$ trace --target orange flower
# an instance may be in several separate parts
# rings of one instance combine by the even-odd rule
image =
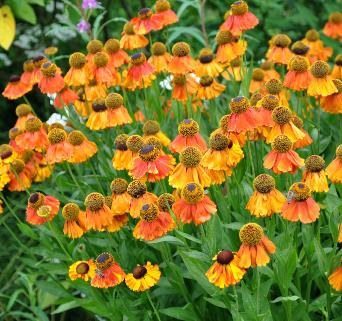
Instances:
[[[263,87],[265,83],[265,75],[264,71],[260,68],[254,68],[252,73],[252,77],[249,88],[249,92],[252,93],[259,91],[263,93],[265,91]]]
[[[321,97],[321,106],[324,111],[331,113],[338,114],[342,114],[342,80],[338,79],[333,79],[333,82],[338,91],[338,92],[331,95],[325,97]]]
[[[201,164],[205,167],[212,170],[222,170],[229,171],[232,167],[236,167],[241,160],[244,156],[243,152],[239,145],[240,144],[235,143],[224,135],[220,133],[215,133],[215,132],[211,134],[209,142],[210,148],[205,153],[202,159]]]
[[[119,85],[121,81],[121,77],[117,70],[110,65],[109,62],[109,55],[104,52],[97,52],[93,57],[93,68],[91,69],[92,77],[95,79],[98,84],[104,84],[109,87]]]
[[[128,135],[124,134],[119,134],[115,139],[114,143],[116,150],[113,157],[112,162],[113,167],[117,170],[123,170],[130,169],[130,167],[133,156],[132,152],[128,149],[127,145]]]
[[[80,238],[84,233],[87,230],[85,226],[85,212],[80,210],[79,206],[77,204],[73,203],[68,203],[63,207],[62,212],[62,216],[63,216],[65,220],[63,229],[63,233],[68,236],[68,237],[73,239]]]
[[[113,215],[111,221],[111,222],[108,226],[107,225],[105,230],[112,233],[115,232],[119,231],[122,227],[126,225],[128,221],[128,216],[126,213],[120,214],[116,214],[111,210],[111,211]],[[112,206],[113,200],[112,195],[108,195],[110,196],[105,196],[105,203],[110,210]]]
[[[163,27],[173,24],[178,22],[178,18],[176,14],[171,8],[169,1],[165,0],[157,0],[155,6],[156,12],[155,16],[159,18]]]
[[[158,207],[161,212],[170,212],[171,209],[176,200],[174,196],[172,194],[166,193],[164,193],[158,197],[157,203]]]
[[[301,41],[306,45],[310,48],[309,49],[307,53],[307,58],[309,59],[311,63],[315,62],[317,60],[321,60],[326,61],[331,57],[333,52],[332,48],[326,47],[324,47],[324,43],[320,40],[320,36],[319,32],[314,29],[311,29],[306,32],[305,38]]]
[[[33,116],[33,111],[31,106],[26,104],[19,104],[16,108],[15,112],[18,118],[15,124],[15,127],[19,129],[21,131],[25,130],[25,123],[27,119],[32,117]]]
[[[195,72],[198,77],[200,77],[209,76],[214,78],[219,76],[223,70],[223,69],[219,63],[218,63],[214,57],[212,50],[209,48],[204,48],[200,51],[199,58]]]
[[[333,69],[331,73],[332,78],[342,80],[342,54],[338,54],[335,59],[335,63]]]
[[[181,195],[181,199],[178,200],[173,204],[172,209],[178,219],[180,219],[182,223],[188,224],[193,222],[197,225],[202,224],[210,219],[212,214],[216,212],[217,210],[216,204],[205,194],[203,189],[200,184],[194,183],[188,183],[182,188]]]
[[[109,225],[110,225],[112,220],[113,214],[110,209],[105,203],[105,198],[102,194],[95,192],[91,192],[86,198],[84,203],[86,207],[85,218],[85,225],[88,230],[92,229],[96,231],[101,231]]]
[[[337,88],[335,87],[334,83],[329,74],[330,70],[329,64],[325,62],[320,60],[318,60],[311,65],[310,71],[313,77],[311,81],[307,90],[307,94],[310,96],[328,96],[338,92]]]
[[[265,84],[265,89],[267,94],[275,95],[279,100],[279,105],[286,107],[289,107],[288,99],[292,98],[291,97],[291,94],[285,89],[284,89],[282,81],[280,79],[272,78],[274,79],[269,79]]]
[[[64,79],[65,83],[69,86],[82,86],[86,84],[88,80],[89,74],[89,69],[88,69],[86,56],[82,53],[80,52],[76,52],[72,54],[71,54],[69,58],[69,62],[70,68],[64,77]]]
[[[74,281],[74,280],[81,279],[87,282],[90,279],[94,278],[96,271],[96,266],[94,261],[92,260],[88,260],[84,261],[77,261],[70,266],[69,269],[69,275],[70,279]]]
[[[70,145],[72,150],[70,159],[68,159],[68,162],[73,163],[82,163],[86,161],[90,158],[97,153],[97,148],[96,144],[88,140],[86,136],[80,131],[76,130],[74,130],[68,134],[68,139],[67,137],[68,142]]]
[[[338,146],[336,150],[336,158],[327,166],[326,171],[328,178],[335,184],[342,184],[342,144]]]
[[[264,232],[261,226],[255,223],[248,223],[243,226],[240,230],[239,234],[240,240],[242,243],[239,250],[237,254],[240,258],[240,262],[239,266],[246,269],[250,267],[265,266],[269,263],[270,259],[269,254],[273,254],[276,250],[276,248],[272,241],[269,240],[264,234]]]
[[[145,122],[143,126],[143,137],[146,139],[150,137],[155,137],[159,139],[161,143],[165,146],[168,146],[170,143],[170,139],[160,130],[160,126],[158,122],[157,121],[149,120]]]
[[[234,285],[240,282],[246,272],[246,270],[240,267],[240,258],[234,253],[230,251],[226,250],[222,250],[212,259],[216,261],[209,269],[206,273],[208,280],[215,285],[221,288],[228,287],[231,285]]]
[[[54,128],[48,132],[49,147],[47,148],[46,159],[49,164],[60,163],[68,160],[72,157],[72,153],[73,149],[67,139],[67,134],[64,129]]]
[[[106,84],[97,82],[96,79],[91,79],[89,81],[84,88],[84,92],[85,96],[84,98],[86,97],[89,102],[90,100],[90,102],[100,98],[103,99],[105,99],[107,95],[107,89]]]
[[[270,46],[266,54],[267,59],[277,64],[282,64],[286,65],[288,64],[290,59],[292,58],[293,54],[288,47],[291,43],[291,40],[287,35],[283,34],[278,34],[274,36],[273,36],[271,40],[270,41]]]
[[[286,135],[293,143],[304,138],[305,136],[303,132],[297,127],[295,125],[292,121],[292,115],[291,110],[285,107],[279,106],[272,111],[273,126],[271,129],[266,139],[266,143],[272,143],[277,136],[282,135]]]
[[[86,126],[92,130],[101,130],[109,127],[108,112],[108,110],[105,104],[105,100],[103,99],[96,99],[92,104],[92,111],[86,123]]]
[[[169,62],[171,61],[172,57],[167,51],[166,45],[161,42],[156,42],[152,45],[151,50],[152,55],[148,60],[148,61],[155,69],[156,73],[166,72],[168,67]]]
[[[198,184],[205,188],[206,187],[210,186],[211,182],[210,178],[201,164],[202,154],[200,150],[196,147],[189,146],[184,149],[180,154],[180,162],[175,168],[171,175],[169,177],[169,185],[175,188],[182,188],[185,184],[193,182]]]
[[[134,238],[138,239],[142,239],[146,241],[149,241],[157,239],[165,235],[169,232],[175,228],[175,224],[171,216],[168,212],[160,212],[156,204],[151,203],[147,203],[142,206],[140,212],[140,219],[133,231]]]
[[[33,78],[34,84],[38,84],[40,81],[43,75],[42,74],[41,67],[44,63],[48,62],[48,59],[45,57],[40,55],[33,58],[34,67],[35,67],[33,74]]]
[[[222,63],[220,64],[226,65],[235,59],[239,57],[244,55],[247,48],[247,41],[234,37],[230,31],[226,30],[220,30],[217,34],[215,39],[217,44],[217,49],[216,58],[217,62]]]
[[[259,218],[271,217],[275,213],[280,213],[283,205],[285,203],[286,199],[283,194],[276,189],[274,177],[266,174],[261,174],[256,177],[253,182],[254,191],[245,208],[250,211],[251,214]]]
[[[286,219],[295,222],[300,221],[305,224],[311,223],[317,220],[320,214],[320,208],[318,204],[314,200],[311,196],[311,192],[309,186],[304,183],[296,183],[291,186],[288,195],[288,201],[283,206],[281,212],[281,216]]]
[[[295,125],[295,126],[301,130],[305,137],[295,142],[293,146],[293,149],[302,148],[307,146],[311,144],[313,141],[309,134],[304,130],[303,126],[303,122],[298,116],[294,115],[292,119],[292,121]]]
[[[274,173],[279,174],[288,172],[292,174],[296,172],[298,168],[302,167],[304,165],[304,161],[296,152],[292,150],[293,143],[291,142],[290,138],[285,135],[278,135],[272,143],[272,151],[268,153],[264,159],[264,167],[267,169],[272,169]]]
[[[231,115],[229,114],[221,117],[220,122],[220,127],[212,133],[210,134],[213,135],[219,133],[225,135],[225,136],[233,141],[233,143],[238,144],[242,147],[245,145],[247,139],[245,133],[243,132],[238,133],[231,130],[229,126]]]
[[[242,64],[242,61],[240,57],[238,57],[230,61],[229,65],[221,74],[226,80],[236,82],[240,82],[244,76],[246,71]]]
[[[197,91],[197,98],[204,100],[204,99],[209,100],[215,99],[217,97],[224,91],[226,87],[224,85],[220,84],[213,79],[212,77],[208,76],[204,76],[202,77],[201,77],[199,85]]]
[[[145,54],[141,52],[135,54],[131,56],[131,61],[127,70],[127,74],[123,84],[124,87],[130,90],[140,89],[150,87],[153,80],[157,77],[154,74],[155,70],[154,67],[147,62]]]
[[[237,1],[231,4],[231,9],[229,14],[224,23],[220,26],[220,30],[226,30],[230,31],[234,35],[239,35],[247,30],[253,29],[254,27],[258,25],[259,21],[257,17],[249,11],[248,4],[244,1]]]
[[[163,179],[168,176],[173,169],[172,158],[168,155],[161,155],[158,148],[150,144],[146,144],[141,148],[137,157],[133,161],[133,165],[131,170],[129,174],[133,176],[134,179],[143,179],[147,176],[147,181],[152,182],[158,181]]]
[[[67,87],[64,87],[59,93],[58,92],[54,101],[54,105],[55,107],[60,109],[64,107],[64,106],[68,106],[74,103],[78,98],[78,97],[77,93]]]
[[[328,22],[324,25],[323,32],[325,35],[334,39],[339,39],[341,42],[342,38],[342,14],[339,12],[334,12],[330,14]]]
[[[242,96],[231,98],[230,105],[231,112],[228,116],[227,122],[228,130],[233,132],[240,133],[242,132],[245,133],[248,131],[252,131],[259,126],[261,121],[259,117],[258,112],[253,108],[251,108],[248,99]]]
[[[95,262],[96,266],[96,273],[94,277],[91,282],[91,286],[98,288],[105,288],[114,287],[123,282],[126,275],[122,269],[117,262],[115,262],[113,257],[109,252],[104,252],[97,257]]]
[[[183,42],[178,42],[172,46],[172,53],[173,55],[171,60],[169,63],[168,67],[168,71],[173,74],[184,74],[194,72],[197,66],[196,62],[193,59],[190,55],[190,47],[187,43]]]
[[[128,55],[124,50],[120,49],[120,44],[119,40],[115,39],[108,39],[105,44],[104,48],[109,57],[109,65],[111,69],[115,69],[120,67],[125,64],[129,63],[130,59]]]
[[[134,32],[139,35],[145,35],[153,31],[160,30],[163,26],[162,19],[159,15],[154,14],[150,8],[143,8],[139,10],[138,17],[133,18],[130,22],[133,26]]]
[[[302,181],[309,187],[311,191],[316,192],[328,192],[329,190],[326,174],[324,169],[325,163],[324,159],[318,155],[310,155],[305,161],[305,170],[303,174],[303,178]]]
[[[178,134],[174,140],[170,143],[169,148],[171,152],[176,153],[181,153],[186,147],[190,146],[197,147],[200,151],[205,152],[207,149],[206,143],[205,141],[199,132],[199,126],[197,122],[192,119],[184,119],[178,126]]]
[[[10,100],[14,100],[19,98],[23,96],[27,93],[32,90],[32,85],[30,84],[23,83],[20,79],[20,77],[16,75],[12,75],[14,76],[11,76],[9,82],[2,93],[3,96]]]
[[[9,145],[13,148],[14,151],[20,154],[24,152],[25,150],[25,149],[21,147],[15,142],[15,138],[22,132],[19,128],[15,127],[14,127],[9,130],[9,136],[10,140],[8,144]]]
[[[35,84],[34,79],[34,71],[35,67],[32,59],[25,61],[23,65],[23,72],[20,77],[21,82],[25,84],[33,86]]]
[[[45,129],[41,121],[36,117],[29,117],[25,122],[25,131],[17,136],[15,140],[17,144],[21,147],[25,149],[35,149],[40,150],[45,149],[48,145],[48,137]]]
[[[226,177],[232,175],[232,171],[230,167],[226,170],[218,170],[210,169],[206,167],[205,170],[211,180],[211,185],[220,185],[224,182],[226,181]]]
[[[329,279],[329,284],[337,291],[341,291],[342,289],[342,265],[341,265],[329,276],[328,281]],[[342,23],[339,25],[342,26]],[[342,39],[342,35],[341,33],[341,37]]]
[[[138,180],[134,180],[128,185],[127,190],[128,194],[130,195],[132,199],[130,203],[130,211],[129,209],[130,215],[134,218],[138,218],[140,214],[140,211],[143,205],[149,203],[153,203],[157,202],[158,198],[157,196],[152,193],[148,192],[147,193],[147,188],[146,184]]]
[[[270,61],[264,61],[260,66],[260,67],[264,72],[264,80],[267,81],[271,79],[280,79],[280,75],[274,68],[274,63]]]
[[[42,64],[41,69],[42,76],[38,84],[38,86],[41,92],[47,94],[51,94],[56,93],[63,89],[65,84],[64,85],[64,80],[62,76],[61,77],[61,72],[59,68],[53,63],[49,62],[44,62],[46,63]]]
[[[103,44],[100,40],[94,39],[90,41],[89,41],[86,47],[88,53],[86,57],[87,61],[87,66],[91,71],[94,67],[94,58],[95,54],[103,51]]]
[[[307,58],[300,56],[296,55],[291,58],[289,62],[288,68],[289,70],[285,76],[284,82],[284,86],[293,90],[298,91],[307,89],[313,78],[313,77],[309,71],[309,62]]]
[[[138,154],[144,143],[144,139],[139,135],[133,135],[129,137],[128,137],[126,141],[126,144],[128,149],[127,158],[125,161],[127,163],[122,162],[122,167],[126,167],[123,169],[128,169],[128,170],[132,169],[133,163],[133,159],[135,159],[138,155]]]
[[[25,164],[23,160],[19,159],[17,159],[12,162],[10,166],[10,170],[8,174],[10,181],[9,180],[8,190],[11,191],[18,191],[18,192],[27,190],[31,185],[31,173],[29,169]]]
[[[84,117],[88,117],[91,112],[91,102],[85,99],[84,90],[83,88],[82,88],[77,91],[78,98],[74,103],[74,107],[75,111],[79,116]]]
[[[133,24],[129,22],[127,22],[124,26],[124,28],[120,42],[120,47],[126,50],[132,50],[139,49],[143,48],[147,46],[149,42],[147,38],[145,36],[137,34],[134,31]]]
[[[107,108],[108,113],[108,117],[109,127],[115,127],[121,125],[130,124],[132,123],[132,119],[129,114],[126,108],[123,104],[123,98],[120,94],[116,93],[112,93],[107,96],[105,100],[105,104]]]
[[[55,198],[51,196],[42,194],[42,193],[38,192],[31,194],[28,200],[28,204],[26,208],[26,221],[31,224],[36,225],[43,224],[51,220],[58,214],[60,202]]]
[[[110,187],[112,194],[112,202],[111,209],[115,216],[116,215],[121,215],[129,212],[131,200],[131,198],[127,191],[128,186],[128,182],[124,179],[120,178],[115,178],[111,183]]]
[[[261,122],[260,127],[257,128],[257,131],[265,138],[268,136],[271,129],[275,124],[273,120],[272,115],[273,110],[279,106],[279,99],[274,95],[265,95],[263,98],[258,101],[256,105],[259,106],[257,109]],[[252,95],[251,102],[253,97]]]
[[[189,97],[193,95],[197,92],[198,85],[195,79],[192,74],[180,75],[182,74],[177,74],[173,76],[172,84],[173,84],[172,98],[175,100],[180,101],[184,101],[188,100]]]

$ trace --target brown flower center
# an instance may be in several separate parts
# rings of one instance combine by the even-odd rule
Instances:
[[[342,22],[342,14],[339,12],[336,12],[332,13],[329,17],[329,22],[333,23],[334,24],[341,24]]]
[[[79,274],[83,275],[88,273],[89,269],[90,269],[89,264],[86,263],[86,262],[83,262],[79,263],[76,267],[76,273]]]
[[[189,146],[190,147],[186,147],[180,154],[180,162],[187,168],[197,167],[199,164],[202,158],[202,154],[199,149],[195,147]]]
[[[323,78],[327,76],[330,72],[330,68],[328,64],[328,63],[325,62],[320,60],[318,60],[314,62],[311,67],[310,70],[312,74],[315,78]]]
[[[143,8],[139,10],[138,15],[140,19],[144,20],[150,18],[152,15],[153,14],[151,9],[149,8]]]
[[[307,71],[309,68],[309,64],[308,60],[304,57],[300,56],[295,56],[291,58],[289,62],[289,69],[293,71],[301,73]]]
[[[290,120],[292,116],[292,114],[290,110],[287,107],[279,106],[272,111],[272,117],[273,121],[280,125],[282,125],[287,124]]]
[[[292,45],[291,49],[294,54],[299,55],[303,55],[303,56],[308,52],[310,48],[301,41],[297,41]]]
[[[95,39],[90,41],[89,41],[87,45],[87,50],[89,54],[95,54],[103,49],[103,43],[100,41]]]
[[[175,44],[174,44],[172,48],[172,54],[177,57],[184,57],[188,55],[189,55],[190,51],[190,47],[187,43],[183,42],[179,42]]]
[[[122,194],[127,191],[128,186],[128,182],[124,179],[120,178],[115,178],[111,183],[110,188],[113,194]]]
[[[87,209],[91,211],[95,211],[99,210],[103,208],[105,204],[105,199],[103,195],[99,193],[95,192],[91,192],[86,198],[84,203]]]
[[[65,141],[67,137],[67,136],[66,132],[63,129],[55,128],[48,132],[48,138],[49,142],[51,145],[61,143]]]
[[[232,112],[233,113],[242,113],[247,111],[250,106],[249,102],[247,98],[242,96],[237,97],[233,98],[232,98],[230,102],[230,108]]]
[[[119,134],[115,139],[114,144],[116,149],[122,151],[127,151],[128,149],[127,145],[127,141],[129,136],[126,134]]]
[[[167,50],[165,44],[164,44],[161,42],[155,42],[152,46],[151,50],[152,54],[152,55],[157,56],[161,56],[165,54]]]
[[[305,167],[306,171],[311,172],[319,172],[324,169],[325,163],[324,159],[321,156],[317,155],[310,155],[305,161]]]
[[[291,186],[290,189],[294,194],[294,197],[296,201],[304,201],[308,199],[311,195],[311,192],[309,187],[304,183],[300,182],[301,183],[296,183]]]
[[[217,151],[221,151],[227,149],[225,148],[230,148],[233,146],[233,142],[228,138],[224,135],[219,133],[214,133],[216,134],[211,135],[209,140],[209,144],[210,148]]]
[[[253,93],[253,94],[250,99],[250,105],[252,106],[256,106],[259,101],[263,98],[263,95],[261,93],[257,92]]]
[[[97,257],[95,261],[96,267],[98,270],[103,271],[109,268],[114,264],[114,260],[113,256],[109,253],[107,252],[103,252]]]
[[[217,33],[216,38],[217,45],[220,46],[225,44],[230,43],[234,41],[234,38],[231,32],[226,30],[224,31],[222,30]]]
[[[258,191],[260,193],[266,194],[272,191],[275,187],[275,181],[273,177],[267,174],[260,174],[254,179],[253,183],[254,189]]]
[[[131,64],[135,66],[137,66],[141,65],[146,62],[146,57],[144,53],[140,52],[140,53],[133,54],[131,57]]]
[[[311,41],[309,42],[314,42],[320,39],[320,36],[318,31],[314,29],[311,29],[307,31],[305,35],[306,40]]]
[[[84,141],[86,137],[84,135],[81,131],[76,130],[71,132],[70,132],[68,136],[68,141],[71,145],[76,146],[77,146],[81,145]]]
[[[38,192],[31,194],[28,201],[28,204],[30,208],[33,208],[37,210],[39,207],[43,205],[45,200],[45,196],[41,193]]]
[[[41,129],[42,123],[37,117],[29,117],[25,122],[25,129],[27,132],[31,132],[31,133],[39,131]]]
[[[78,217],[80,210],[79,206],[77,204],[73,203],[68,203],[63,207],[62,211],[62,215],[64,218],[65,219],[71,221],[75,221]]]
[[[145,122],[143,126],[143,131],[144,135],[156,135],[160,130],[160,126],[158,122],[153,120],[149,120]]]
[[[207,87],[211,86],[214,80],[211,76],[204,76],[200,78],[200,83],[203,87]]]
[[[69,63],[70,67],[77,68],[75,69],[80,69],[84,67],[87,61],[86,62],[86,58],[84,54],[80,52],[76,52],[72,54],[71,54],[69,58]]]
[[[143,138],[139,135],[133,135],[129,137],[128,138],[126,142],[127,148],[131,151],[135,153],[139,152],[144,143]]]
[[[46,77],[51,77],[51,78],[55,76],[56,75],[57,67],[54,63],[48,62],[44,62],[46,63],[42,64],[41,69],[42,74]]]
[[[24,72],[31,72],[33,71],[35,67],[33,61],[34,60],[28,60],[24,62],[23,67]]]
[[[259,224],[255,223],[250,223],[246,224],[240,229],[239,236],[242,243],[250,246],[254,246],[260,243],[261,240],[264,235],[263,229],[262,228]]]
[[[181,195],[184,200],[188,203],[191,204],[195,204],[199,202],[204,196],[204,191],[201,185],[200,185],[196,183],[188,183],[182,188]]]
[[[17,117],[21,117],[29,115],[31,112],[32,114],[32,110],[31,106],[30,106],[26,104],[21,104],[16,107],[16,112],[15,110]]]
[[[134,27],[132,23],[128,22],[124,25],[124,32],[128,35],[133,35],[135,34],[134,29]]]
[[[117,53],[120,49],[120,44],[119,40],[112,38],[113,39],[108,39],[105,44],[104,47],[107,53],[112,54]]]
[[[107,108],[115,109],[123,105],[123,98],[120,94],[116,93],[111,93],[106,97],[105,102],[105,104]]]
[[[275,46],[283,48],[287,47],[291,44],[291,40],[287,35],[283,34],[279,34],[275,36],[274,36],[272,40],[272,42]]]
[[[263,81],[264,79],[265,74],[263,70],[264,69],[259,68],[255,68],[252,73],[252,79],[256,81]]]
[[[197,122],[192,119],[184,119],[178,126],[178,133],[184,137],[191,137],[198,133],[199,131],[199,126]]]
[[[96,67],[100,68],[102,67],[106,67],[109,61],[108,55],[106,53],[102,52],[98,52],[94,55],[93,60],[93,61]]]
[[[234,253],[228,250],[222,250],[217,256],[217,262],[222,265],[226,265],[230,263],[234,258]]]
[[[276,96],[272,95],[267,95],[263,97],[261,101],[261,106],[266,109],[270,111],[272,111],[277,107],[279,106],[279,100]]]
[[[127,190],[128,194],[132,197],[135,198],[139,198],[144,195],[147,191],[147,189],[146,185],[138,180],[134,180],[128,185]]]
[[[154,221],[158,216],[159,214],[158,206],[152,203],[148,203],[150,204],[144,204],[141,209],[140,211],[140,215],[141,219],[145,221],[150,222]]]
[[[24,170],[25,166],[25,165],[24,161],[19,159],[15,159],[12,163],[11,165],[11,169],[15,174],[19,174]]]
[[[342,159],[342,144],[338,146],[336,150],[336,155],[341,161]]]
[[[163,193],[163,194],[159,196],[157,203],[158,207],[160,210],[161,211],[168,212],[170,208],[171,209],[173,204],[175,203],[175,199],[173,195],[168,193]]]
[[[275,95],[279,94],[281,91],[283,87],[282,82],[280,80],[276,79],[270,79],[270,80],[266,82],[265,87],[266,85],[266,89],[270,94]]]
[[[244,1],[235,1],[231,6],[231,10],[233,15],[242,15],[248,12],[248,6],[246,2]]]
[[[280,135],[276,137],[272,143],[272,150],[276,151],[278,153],[285,153],[289,151],[290,151],[293,145],[290,139],[285,135]]]
[[[92,104],[92,110],[95,112],[103,112],[107,110],[105,103],[105,101],[106,100],[98,98],[100,99],[98,99],[94,100]]]
[[[157,2],[156,0],[155,8],[157,13],[163,12],[169,10],[171,7],[169,1],[165,0],[158,0]]]
[[[145,162],[152,162],[156,160],[158,158],[159,154],[159,149],[152,145],[145,144],[140,150],[139,153],[139,158]]]

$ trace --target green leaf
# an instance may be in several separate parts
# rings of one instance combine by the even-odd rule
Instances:
[[[178,320],[187,321],[191,321],[198,320],[191,304],[188,304],[183,307],[174,307],[163,309],[160,310],[161,313],[176,319]]]
[[[284,302],[290,301],[294,301],[301,300],[301,298],[297,296],[292,296],[282,297],[283,296],[279,297],[269,302],[273,303]]]
[[[17,226],[22,233],[27,236],[33,239],[38,240],[39,238],[38,236],[33,230],[30,226],[22,222],[18,223],[17,222]]]
[[[44,6],[45,5],[44,0],[26,0],[28,3],[35,4],[40,6]]]
[[[146,242],[148,244],[156,244],[165,242],[167,243],[171,243],[179,245],[185,246],[184,242],[177,238],[173,236],[167,235],[165,236],[155,240]]]
[[[80,306],[80,305],[81,304],[76,301],[71,301],[60,305],[57,309],[52,312],[52,314],[56,314],[61,313]]]
[[[31,5],[26,2],[22,1],[10,0],[5,1],[10,5],[14,13],[14,15],[20,19],[35,25],[37,21],[35,12],[34,11]]]

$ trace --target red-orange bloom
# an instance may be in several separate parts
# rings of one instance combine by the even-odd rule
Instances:
[[[108,112],[108,110],[105,104],[105,100],[103,99],[98,99],[92,102],[92,110],[86,123],[86,126],[92,130],[101,130],[109,127]]]
[[[76,92],[67,87],[64,87],[59,93],[58,92],[54,101],[54,105],[55,107],[60,109],[64,107],[74,103],[79,98]]]
[[[338,79],[333,79],[334,84],[338,91],[338,92],[331,95],[325,97],[321,97],[321,106],[324,111],[331,113],[338,114],[342,114],[342,80]]]
[[[326,171],[328,178],[335,184],[342,184],[342,145],[339,145],[336,150],[336,158],[327,166]]]
[[[97,147],[95,143],[88,140],[82,132],[75,130],[68,134],[68,138],[67,139],[72,149],[71,156],[68,160],[68,162],[73,163],[80,163],[84,162],[96,154],[97,150]]]
[[[196,68],[196,63],[190,55],[190,47],[187,43],[183,42],[179,42],[172,46],[172,53],[173,55],[171,60],[169,63],[168,67],[168,71],[173,74],[184,74],[192,72],[194,72]]]
[[[178,101],[185,101],[190,97],[196,93],[198,86],[198,85],[195,79],[192,74],[188,74],[184,75],[180,74],[177,74],[173,76],[172,84],[173,84],[172,98]]]
[[[18,192],[27,190],[31,185],[31,172],[28,166],[26,166],[23,160],[19,159],[15,159],[11,164],[10,166],[10,170],[8,175],[10,180],[9,182],[8,189],[10,191],[18,191]]]
[[[342,291],[342,265],[340,265],[333,273],[329,275],[328,280],[329,280],[329,284],[337,291]],[[341,24],[340,29],[342,25],[342,23],[341,22],[340,26]],[[341,37],[342,39],[342,34]]]
[[[161,22],[163,27],[166,26],[173,24],[177,22],[178,22],[178,18],[176,14],[171,8],[169,1],[165,0],[157,0],[155,6],[156,12],[155,16],[159,18]]]
[[[70,68],[64,77],[64,80],[67,85],[72,86],[82,86],[86,84],[88,80],[89,76],[89,70],[86,57],[83,53],[79,52],[74,52],[76,53],[71,54],[69,58],[69,62]]]
[[[42,64],[41,69],[42,76],[38,84],[38,86],[42,93],[51,94],[56,93],[63,89],[65,84],[64,85],[64,80],[62,76],[61,77],[61,72],[59,68],[54,64],[50,62],[44,62],[46,63]]]
[[[298,116],[294,115],[292,120],[296,127],[300,129],[304,135],[304,138],[303,138],[299,140],[294,143],[293,148],[294,149],[302,148],[310,145],[313,141],[309,134],[304,130],[303,126],[303,122]]]
[[[328,22],[325,25],[323,29],[323,33],[327,36],[336,39],[342,40],[342,13],[338,12],[334,12],[330,14]]]
[[[21,97],[27,93],[32,90],[32,85],[30,84],[23,83],[20,79],[20,77],[16,75],[12,76],[11,75],[9,82],[2,93],[3,96],[10,100],[13,100],[17,99]]]
[[[25,130],[25,123],[27,119],[34,116],[33,114],[32,107],[29,105],[25,104],[21,104],[16,107],[16,111],[15,111],[18,118],[15,124],[15,127],[19,129],[21,131]]]
[[[284,83],[283,85],[286,87],[296,91],[299,91],[307,89],[309,85],[313,78],[309,70],[309,63],[308,59],[302,56],[296,55],[290,59],[288,67],[289,70],[285,76]]]
[[[120,94],[116,93],[112,93],[107,96],[105,100],[105,104],[107,108],[108,124],[109,127],[115,127],[121,125],[129,124],[132,123],[132,119],[129,114],[126,108],[123,104],[123,98]]]
[[[167,51],[166,45],[160,42],[156,42],[152,45],[151,52],[152,54],[148,61],[155,69],[157,73],[163,72],[167,72],[169,62],[171,61],[172,57]]]
[[[34,60],[28,60],[24,62],[23,67],[23,72],[20,77],[21,82],[28,85],[33,85],[35,84],[34,79],[34,71],[35,67],[33,61]]]
[[[93,60],[93,67],[91,71],[92,73],[93,78],[95,79],[98,84],[104,84],[109,87],[118,85],[121,81],[121,77],[119,73],[116,69],[111,67],[109,63],[109,55],[104,52],[99,52],[94,55]]]
[[[40,55],[33,58],[34,68],[35,66],[33,78],[34,84],[38,84],[40,81],[43,75],[42,74],[41,67],[44,63],[48,62],[48,59],[45,57]]]
[[[288,48],[291,43],[291,40],[287,35],[283,34],[278,34],[274,36],[273,36],[271,40],[270,41],[270,47],[266,54],[267,59],[277,64],[282,64],[287,65],[294,54],[293,54],[289,48]]]
[[[62,129],[58,128],[54,128],[49,131],[48,135],[49,145],[47,149],[46,155],[46,159],[49,164],[59,163],[65,161],[69,160],[72,156],[73,149],[71,145],[67,139],[67,133]]]
[[[333,52],[332,48],[328,47],[324,47],[324,43],[320,40],[320,35],[318,31],[314,29],[311,29],[306,32],[305,38],[302,41],[303,44],[307,45],[309,49],[306,55],[308,59],[309,59],[311,63],[315,62],[316,60],[320,60],[327,61],[331,56]]]
[[[127,191],[128,186],[128,182],[124,179],[120,178],[115,178],[111,183],[112,201],[111,209],[115,216],[116,215],[121,215],[129,212],[131,200],[131,198]]]
[[[129,22],[127,22],[124,27],[120,41],[120,47],[126,50],[131,50],[140,49],[145,47],[148,45],[149,41],[145,36],[137,34],[134,31],[133,24]]]
[[[69,237],[73,239],[81,237],[87,229],[86,230],[85,221],[85,212],[80,210],[79,206],[77,204],[73,203],[69,203],[64,206],[62,210],[62,214],[65,220],[63,229],[63,233]]]
[[[108,39],[105,44],[104,48],[109,57],[109,64],[114,70],[114,68],[118,68],[125,64],[129,63],[130,59],[128,55],[124,50],[120,49],[120,44],[119,40],[115,39]]]
[[[227,88],[225,86],[215,81],[212,77],[208,76],[204,76],[200,78],[200,82],[198,86],[197,93],[197,98],[204,100],[204,99],[209,100],[215,99],[217,97]]]
[[[144,35],[149,33],[152,31],[160,30],[163,26],[162,19],[161,17],[155,14],[153,14],[152,10],[148,8],[142,8],[139,12],[137,17],[134,18],[130,21],[133,26],[134,32],[139,35]]]
[[[325,161],[321,156],[317,155],[310,155],[305,161],[305,170],[303,174],[303,178],[302,181],[309,187],[312,192],[328,192],[329,190],[326,174],[324,169],[325,165]]]

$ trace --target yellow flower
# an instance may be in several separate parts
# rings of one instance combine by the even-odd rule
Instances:
[[[84,280],[84,281],[88,281],[90,279],[94,278],[95,274],[96,266],[93,260],[89,260],[87,261],[78,261],[72,264],[69,268],[69,275],[70,279],[74,281],[75,280],[80,278]]]

